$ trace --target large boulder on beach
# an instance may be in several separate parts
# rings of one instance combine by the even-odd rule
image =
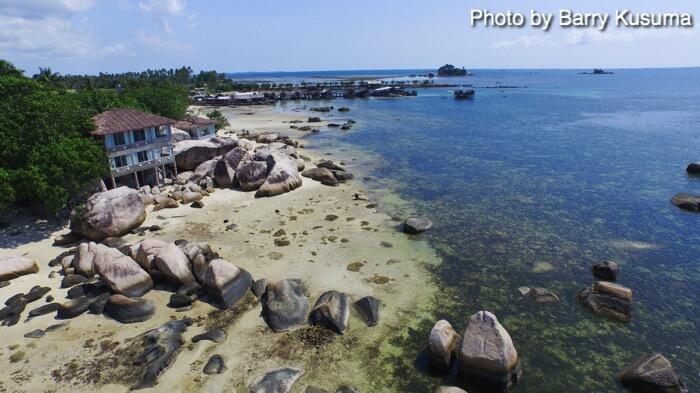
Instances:
[[[520,375],[520,366],[517,352],[509,334],[498,321],[495,315],[488,311],[480,311],[471,316],[464,334],[459,353],[459,373],[461,378],[474,382],[488,383],[506,387],[510,386],[518,380]]]
[[[213,301],[223,308],[229,308],[234,306],[247,292],[251,288],[253,281],[251,274],[245,270],[240,268],[225,260],[221,259],[214,259],[209,262],[204,273],[204,280],[209,295]]]
[[[449,372],[454,361],[457,359],[461,338],[448,321],[444,320],[438,320],[431,330],[428,343],[427,352],[428,362],[431,368],[437,371],[444,372]]]
[[[126,296],[133,297],[140,296],[149,291],[153,286],[153,282],[150,275],[143,269],[139,265],[136,261],[115,249],[100,245],[96,245],[96,250],[94,262],[95,270],[112,291]]]
[[[167,245],[161,248],[155,257],[155,263],[159,271],[164,274],[168,281],[179,286],[192,283],[195,279],[190,269],[190,263],[188,258],[179,247],[172,243],[168,243]]]
[[[219,159],[211,159],[204,162],[197,166],[192,175],[188,181],[194,183],[198,183],[202,179],[209,177],[213,177],[216,166]]]
[[[237,142],[237,146],[247,151],[254,151],[257,146],[257,143],[248,139],[244,138],[239,138]]]
[[[192,138],[188,132],[172,127],[171,128],[171,139],[173,143],[182,142],[180,141],[189,140]]]
[[[126,235],[133,229],[138,227],[145,221],[146,215],[145,206],[136,190],[126,187],[121,187],[94,194],[82,205],[73,210],[70,215],[70,230],[92,241],[100,241],[109,237],[120,237]]]
[[[248,392],[253,393],[291,393],[294,383],[304,374],[304,370],[299,368],[283,367],[268,372],[257,379],[248,387]]]
[[[230,167],[234,169],[238,167],[241,162],[250,155],[246,149],[237,146],[222,157],[221,161],[225,161]]]
[[[673,205],[685,210],[690,211],[696,212],[700,211],[700,195],[694,195],[686,193],[678,193],[673,197],[671,201]]]
[[[366,296],[358,300],[353,305],[359,316],[363,320],[367,326],[376,326],[379,321],[379,310],[381,302],[380,300],[372,296]]]
[[[259,188],[255,195],[257,197],[269,197],[279,195],[295,189],[302,185],[302,179],[297,169],[296,160],[289,156],[278,151],[272,151],[267,155],[266,159],[268,171],[267,176],[264,182]]]
[[[133,323],[146,321],[154,315],[156,307],[154,301],[137,297],[129,297],[118,294],[110,296],[106,304],[103,311],[105,315],[122,323]]]
[[[308,299],[304,293],[303,285],[300,280],[288,280],[271,281],[267,286],[261,298],[263,319],[272,330],[276,332],[286,331],[306,321],[309,306]]]
[[[338,186],[339,182],[334,175],[330,170],[326,168],[317,167],[305,170],[301,172],[301,176],[306,177],[319,182],[324,185],[331,186]]]
[[[223,188],[231,188],[235,183],[235,170],[224,160],[219,160],[216,164],[213,175],[215,180],[218,187]]]
[[[4,257],[0,257],[0,281],[10,280],[21,276],[38,272],[39,268],[35,261],[30,258],[19,256],[8,256]]]
[[[240,164],[235,173],[238,184],[242,191],[256,191],[266,180],[268,167],[266,162],[262,161],[248,161]]]
[[[161,250],[169,244],[161,240],[149,238],[142,241],[138,247],[134,259],[147,273],[156,268],[155,258]]]
[[[619,373],[618,378],[623,385],[635,392],[666,393],[687,393],[688,390],[685,384],[675,372],[670,362],[662,355],[658,353],[654,353],[644,355],[626,367]]]
[[[205,140],[185,140],[174,144],[174,151],[177,168],[184,171],[190,171],[195,170],[198,166],[204,162],[212,159],[215,157],[226,153],[235,147],[237,142],[232,139],[215,137]]]
[[[339,334],[343,334],[348,329],[349,315],[349,304],[348,297],[345,293],[334,291],[327,291],[320,296],[313,308],[309,317],[309,321],[312,326],[321,326]]]
[[[632,290],[621,285],[605,281],[599,281],[594,283],[591,287],[581,290],[577,295],[577,301],[595,312],[623,322],[629,321],[631,317],[633,294]]]
[[[91,242],[90,243],[84,242],[78,246],[75,254],[72,259],[72,266],[78,274],[82,275],[85,277],[90,278],[94,276],[94,259],[95,257],[94,250],[90,248],[90,244],[96,244]],[[64,270],[65,272],[65,265]]]

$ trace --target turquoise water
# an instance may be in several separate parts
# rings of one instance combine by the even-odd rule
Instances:
[[[532,71],[475,70],[475,76],[448,81],[478,86],[474,101],[454,101],[448,89],[423,89],[418,97],[334,101],[332,105],[347,105],[358,124],[351,132],[324,131],[313,137],[319,146],[345,142],[383,157],[372,175],[411,202],[419,213],[432,218],[436,226],[424,235],[432,242],[445,262],[434,271],[441,289],[434,301],[435,318],[446,318],[461,332],[469,316],[482,308],[494,312],[513,338],[522,362],[523,375],[516,392],[622,392],[615,373],[644,352],[657,351],[669,358],[692,392],[700,388],[700,215],[681,211],[668,202],[676,192],[700,192],[700,179],[686,176],[685,165],[700,158],[700,69],[670,69],[666,70],[616,70],[614,75],[581,75],[572,70]],[[602,259],[618,260],[622,267],[618,282],[634,290],[633,319],[628,323],[614,322],[589,312],[575,302],[575,293],[593,282],[589,266]],[[430,375],[416,359],[435,320],[427,318],[405,338],[395,342],[416,356],[392,359],[404,391],[428,392],[445,381],[443,377]],[[518,286],[542,286],[554,291],[563,300],[560,305],[536,305],[521,297]],[[500,85],[527,86],[517,89],[479,88]]]

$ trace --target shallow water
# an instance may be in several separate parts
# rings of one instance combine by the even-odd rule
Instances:
[[[327,104],[352,108],[347,116],[359,122],[351,132],[325,131],[312,137],[319,148],[344,142],[380,155],[372,176],[410,202],[416,211],[432,218],[436,226],[426,234],[445,262],[434,271],[443,290],[434,301],[435,318],[445,318],[462,332],[470,315],[483,308],[494,312],[513,338],[524,368],[516,392],[603,392],[623,390],[616,380],[618,370],[645,352],[658,351],[668,357],[691,391],[700,389],[700,215],[677,210],[668,200],[677,192],[700,192],[700,179],[686,176],[686,163],[700,159],[700,69],[673,69],[665,70],[616,70],[614,75],[580,75],[575,71],[475,71],[475,77],[448,79],[458,84],[528,86],[520,89],[478,88],[474,101],[454,101],[449,89],[423,89],[416,98],[339,100]],[[613,259],[622,265],[618,282],[633,289],[635,297],[632,321],[624,325],[593,314],[575,302],[575,293],[593,282],[589,266],[602,259]],[[401,391],[430,392],[445,379],[427,374],[417,357],[435,319],[427,318],[396,343],[407,350],[392,360],[394,373],[402,382]],[[561,305],[536,305],[521,297],[518,286],[542,286],[561,296]]]

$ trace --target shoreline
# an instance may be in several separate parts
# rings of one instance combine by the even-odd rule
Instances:
[[[351,310],[350,329],[343,335],[324,335],[306,325],[285,333],[272,333],[259,316],[260,304],[251,294],[231,310],[219,311],[206,303],[197,302],[189,312],[179,312],[167,307],[169,292],[154,290],[143,296],[156,302],[156,315],[146,322],[124,325],[98,315],[84,315],[69,321],[69,329],[50,333],[39,339],[23,338],[26,332],[60,322],[47,315],[1,329],[7,345],[0,349],[0,366],[7,370],[8,377],[0,388],[12,391],[45,391],[50,384],[58,390],[119,392],[128,390],[128,386],[118,384],[128,372],[128,368],[108,366],[120,358],[119,350],[128,339],[159,326],[171,318],[192,317],[196,322],[185,334],[185,347],[173,364],[161,377],[155,388],[143,391],[240,391],[265,372],[281,366],[300,367],[307,371],[296,383],[294,391],[302,391],[309,384],[332,391],[344,383],[362,391],[396,391],[386,377],[392,366],[382,360],[401,353],[401,348],[391,345],[391,338],[404,335],[419,314],[426,313],[436,290],[427,266],[439,263],[438,256],[425,239],[413,240],[396,229],[398,222],[379,210],[371,201],[352,199],[353,193],[368,194],[367,185],[358,177],[338,187],[328,187],[306,178],[297,190],[270,198],[254,198],[253,193],[219,189],[204,200],[204,209],[193,209],[186,206],[153,212],[150,206],[144,226],[159,225],[162,230],[144,235],[129,234],[123,238],[129,244],[148,238],[172,241],[182,238],[208,244],[225,259],[250,272],[255,279],[299,278],[304,282],[311,306],[323,291],[336,290],[347,293],[353,301],[371,294],[382,301],[379,326],[367,327]],[[38,241],[34,239],[11,249],[0,249],[0,256],[13,254],[26,255],[36,260],[40,267],[39,273],[19,277],[0,290],[0,302],[37,284],[49,286],[58,302],[64,302],[67,289],[60,289],[60,280],[48,278],[48,261],[67,249],[51,246],[53,234]],[[276,106],[234,107],[239,116],[228,116],[232,129],[256,132],[278,132],[296,139],[305,134],[289,128],[289,120],[306,120],[305,111],[279,111]],[[308,139],[300,139],[308,148],[299,151],[313,161],[324,157],[347,162],[348,171],[356,172],[361,165],[352,161],[353,151],[319,153]],[[229,337],[224,343],[200,342],[192,345],[190,339],[211,324],[224,328]],[[214,352],[223,355],[229,370],[223,374],[208,376],[202,373],[203,364]],[[290,242],[288,246],[275,246],[275,234],[282,228]],[[24,360],[13,362],[8,358],[19,351],[25,352]],[[89,380],[89,374],[99,372],[99,381]],[[39,305],[39,301],[27,307],[28,311]]]

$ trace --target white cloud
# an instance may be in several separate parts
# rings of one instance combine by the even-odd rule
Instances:
[[[87,10],[94,6],[96,0],[0,0],[0,7],[3,16],[13,16],[34,19],[40,19],[45,17],[58,16],[63,16]]]
[[[139,31],[138,34],[141,41],[153,49],[159,51],[177,50],[182,51],[187,51],[191,49],[191,45],[187,43],[178,41],[159,34],[151,34],[143,31]]]
[[[547,46],[552,45],[552,41],[550,36],[532,35],[524,35],[512,40],[504,40],[495,42],[490,46],[493,48],[511,48],[522,47],[526,48],[538,46]]]
[[[29,19],[25,18],[0,16],[0,54],[11,54],[22,53],[44,58],[57,57],[69,57],[89,55],[96,56],[123,54],[128,52],[127,45],[120,43],[109,46],[101,47],[97,45],[89,34],[75,27],[69,22],[60,18],[50,17],[39,19]]]
[[[164,13],[172,15],[182,14],[185,6],[185,0],[147,0],[149,1],[140,2],[138,5],[140,9],[146,12],[153,13]]]

